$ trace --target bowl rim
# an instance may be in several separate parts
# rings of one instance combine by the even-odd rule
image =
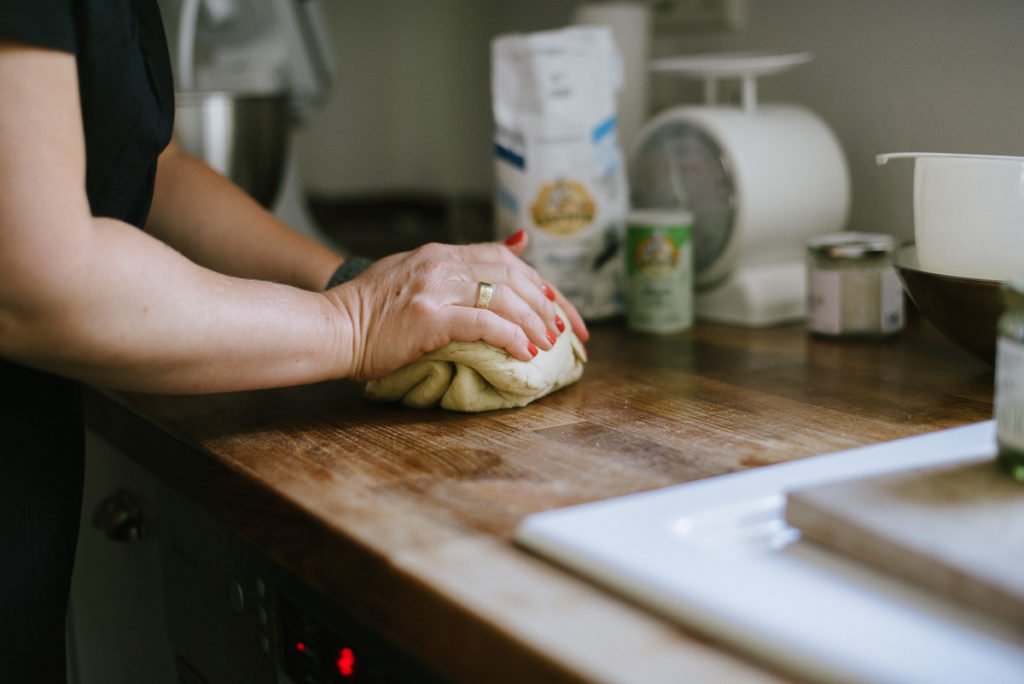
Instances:
[[[1024,162],[1024,156],[959,153],[924,152],[895,152],[876,155],[876,164],[885,165],[888,161],[896,159],[936,159],[969,160],[1004,162]]]
[[[917,260],[916,243],[909,243],[894,250],[892,254],[892,262],[897,271],[908,271],[922,274],[926,276],[938,277],[952,281],[958,281],[966,284],[983,285],[1000,285],[1008,281],[993,279],[987,279],[953,275],[935,271],[926,270],[920,267]]]

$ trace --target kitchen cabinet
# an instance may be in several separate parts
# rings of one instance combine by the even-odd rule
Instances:
[[[810,338],[802,326],[748,329],[702,324],[683,334],[662,337],[638,335],[613,322],[593,327],[589,363],[581,382],[522,409],[470,415],[368,403],[354,383],[338,382],[275,390],[202,396],[163,396],[89,391],[86,416],[94,433],[152,475],[171,515],[161,512],[159,534],[196,534],[211,520],[207,548],[225,549],[211,599],[245,619],[252,648],[266,635],[266,650],[278,668],[298,648],[285,621],[308,620],[333,634],[351,628],[364,652],[399,671],[465,682],[670,681],[768,682],[785,677],[634,606],[520,548],[511,541],[517,523],[531,513],[985,420],[992,412],[992,369],[947,342],[924,320],[913,316],[902,335],[873,343]],[[190,592],[166,587],[169,632]],[[187,538],[177,552],[164,539],[160,549],[189,559]],[[244,591],[243,607],[233,606],[235,581]],[[191,662],[208,684],[222,683]],[[256,587],[265,580],[270,597],[262,601]],[[261,631],[259,607],[267,611],[269,626]],[[246,567],[263,568],[250,578]]]
[[[86,440],[87,462],[81,521],[68,616],[68,659],[70,666],[69,684],[86,684],[142,682],[149,684],[174,684],[174,651],[165,636],[162,566],[158,541],[159,523],[153,516],[159,482],[139,462],[128,458],[90,430]],[[108,520],[119,519],[123,526],[109,533],[95,522],[99,511],[105,511]]]

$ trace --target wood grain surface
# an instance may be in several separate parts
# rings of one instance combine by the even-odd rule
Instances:
[[[999,468],[993,457],[982,461],[855,480],[804,489],[789,493],[786,512],[787,522],[800,529],[804,537],[847,554],[990,615],[1002,617],[1019,626],[1024,626],[1024,501],[1024,488]]]
[[[923,320],[914,319],[902,335],[880,342],[848,342],[809,338],[802,325],[758,330],[702,325],[680,335],[660,337],[631,333],[615,323],[592,327],[589,364],[580,382],[524,408],[471,415],[366,403],[354,383],[338,382],[278,390],[195,397],[90,392],[86,412],[92,428],[334,600],[344,603],[380,632],[451,679],[469,682],[613,681],[618,682],[774,682],[775,675],[556,568],[513,545],[509,539],[517,523],[527,514],[988,419],[992,410],[992,369],[951,345]]]

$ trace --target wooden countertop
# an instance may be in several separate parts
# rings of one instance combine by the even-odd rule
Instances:
[[[522,409],[467,415],[364,402],[356,384],[337,382],[279,390],[194,397],[89,392],[86,414],[93,429],[407,650],[453,679],[470,682],[530,682],[592,680],[631,682],[688,681],[775,682],[774,674],[662,620],[518,548],[509,540],[517,523],[527,514],[988,419],[992,410],[992,369],[947,342],[925,321],[913,318],[902,335],[882,342],[844,342],[810,338],[801,325],[758,330],[705,325],[669,338],[638,335],[612,323],[595,327],[588,348],[591,359],[581,382]]]

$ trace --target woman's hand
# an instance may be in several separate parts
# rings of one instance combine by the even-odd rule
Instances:
[[[505,350],[515,358],[526,361],[551,348],[559,335],[570,327],[583,342],[590,337],[580,315],[568,301],[519,258],[527,244],[527,235],[521,231],[504,243],[486,243],[460,246],[429,244],[412,251],[396,254],[378,261],[357,278],[325,293],[351,322],[351,350],[341,356],[351,355],[351,368],[347,375],[355,380],[367,380],[383,376],[452,341],[483,341]],[[480,282],[492,283],[494,291],[488,308],[476,307]],[[570,320],[564,322],[555,312],[556,301]]]

